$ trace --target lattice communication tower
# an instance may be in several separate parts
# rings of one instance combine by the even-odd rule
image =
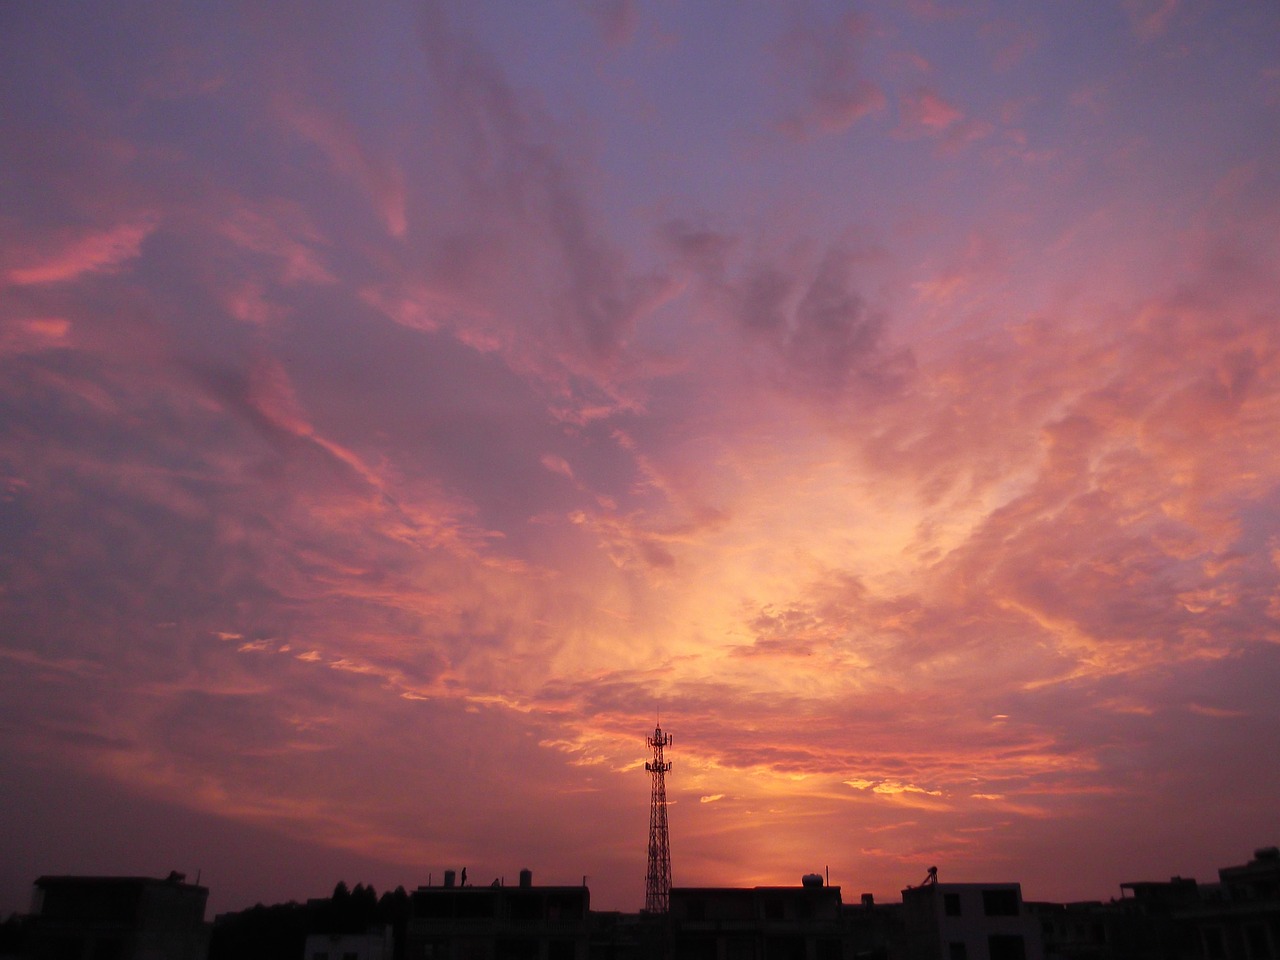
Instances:
[[[663,750],[672,743],[671,735],[663,733],[659,723],[646,742],[653,752],[653,759],[645,763],[645,768],[651,775],[652,784],[645,909],[647,913],[668,913],[671,882],[670,852],[665,785],[665,775],[671,768],[672,764],[664,759]]]

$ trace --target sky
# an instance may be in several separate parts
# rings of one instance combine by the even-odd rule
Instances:
[[[676,886],[797,884],[805,872],[890,902],[936,864],[941,881],[1019,881],[1028,900],[1108,899],[1127,881],[1214,874],[1280,839],[1280,239],[1280,4],[1258,0],[734,2],[36,3],[0,6],[0,912],[25,909],[40,874],[185,874],[211,888],[210,913],[327,894],[338,880],[412,889],[465,866],[476,884],[532,870],[536,884],[588,884],[596,909],[643,906],[650,794],[645,736],[668,731],[671,870]]]

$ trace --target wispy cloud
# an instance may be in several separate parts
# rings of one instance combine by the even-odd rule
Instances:
[[[6,259],[19,261],[8,269],[7,278],[10,283],[20,286],[60,283],[74,280],[86,274],[114,271],[138,256],[141,245],[155,227],[154,222],[144,221],[121,224],[103,231],[93,231],[77,236],[61,238],[48,250],[9,250]]]
[[[861,118],[885,107],[885,96],[880,86],[869,77],[863,65],[865,47],[871,28],[867,21],[852,12],[830,21],[801,21],[788,32],[779,46],[780,59],[788,73],[804,78],[799,96],[802,101],[779,120],[778,129],[788,136],[799,139],[842,133]]]

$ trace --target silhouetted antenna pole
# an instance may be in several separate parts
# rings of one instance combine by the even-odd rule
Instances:
[[[652,787],[646,889],[645,913],[668,913],[671,881],[670,853],[665,785],[665,775],[671,768],[671,763],[664,760],[663,750],[673,742],[671,736],[662,732],[659,721],[652,736],[646,742],[653,752],[653,759],[645,763],[645,768],[651,775]]]

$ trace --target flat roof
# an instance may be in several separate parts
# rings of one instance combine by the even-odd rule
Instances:
[[[85,884],[138,885],[159,885],[178,886],[208,891],[206,887],[173,877],[164,878],[141,876],[50,875],[49,875],[38,877],[34,882],[35,886],[42,886],[66,883]]]

